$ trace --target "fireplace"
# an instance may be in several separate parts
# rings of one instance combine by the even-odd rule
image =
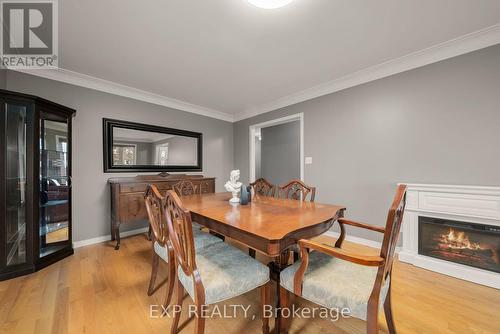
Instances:
[[[399,260],[422,268],[454,277],[495,288],[500,290],[500,266],[498,262],[500,246],[500,187],[470,186],[433,184],[408,184],[406,208],[402,226],[402,236],[403,241],[398,253]]]
[[[435,218],[423,216],[418,216],[418,254],[432,257],[482,269],[494,272],[500,273],[500,227],[487,225]]]

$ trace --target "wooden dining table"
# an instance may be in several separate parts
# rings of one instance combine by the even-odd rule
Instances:
[[[228,203],[232,193],[215,193],[211,194],[195,195],[182,197],[183,204],[191,212],[192,220],[216,233],[235,240],[275,260],[269,263],[271,271],[271,276],[277,284],[277,293],[276,302],[279,306],[279,297],[280,273],[288,264],[290,247],[296,244],[301,239],[308,239],[322,234],[329,230],[337,219],[343,217],[345,207],[311,202],[255,195],[247,205]],[[274,333],[280,333],[279,322],[280,312],[276,312],[275,327]]]

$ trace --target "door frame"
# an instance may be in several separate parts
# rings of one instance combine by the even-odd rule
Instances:
[[[300,180],[304,182],[304,114],[302,113],[295,114],[268,121],[256,124],[250,125],[249,128],[249,182],[255,182],[255,138],[256,130],[259,129],[268,127],[292,122],[299,121],[300,135],[300,152],[299,156],[300,170]]]

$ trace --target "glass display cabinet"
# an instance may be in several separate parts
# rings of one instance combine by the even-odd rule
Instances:
[[[75,110],[60,105],[34,96],[0,90],[0,267],[0,280],[6,279],[33,272],[72,254],[71,221],[71,126]]]

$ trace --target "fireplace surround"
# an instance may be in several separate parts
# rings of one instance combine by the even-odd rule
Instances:
[[[406,209],[402,229],[402,245],[399,252],[399,260],[430,270],[458,278],[500,289],[500,266],[499,262],[500,240],[500,187],[462,186],[448,185],[408,184]]]

